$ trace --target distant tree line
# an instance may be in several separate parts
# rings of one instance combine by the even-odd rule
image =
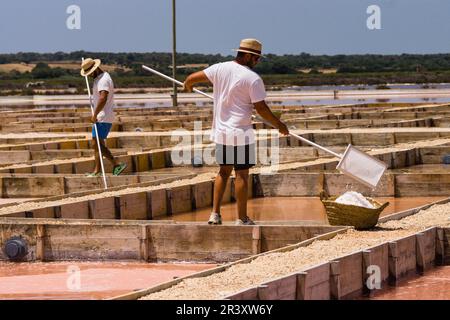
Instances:
[[[295,55],[281,55],[267,54],[255,70],[262,74],[295,74],[300,69],[313,69],[313,74],[319,69],[336,69],[338,73],[391,72],[408,72],[441,71],[450,70],[450,54],[426,54],[376,55],[372,54],[360,55],[313,55],[305,53]],[[0,54],[0,64],[13,63],[26,63],[74,61],[80,61],[82,57],[97,57],[107,64],[114,64],[131,69],[120,76],[132,76],[149,75],[141,69],[141,64],[147,64],[166,72],[170,71],[171,59],[171,54],[154,52],[148,53],[117,53],[77,51],[69,53],[60,52],[52,53],[39,53],[21,52],[14,54]],[[196,54],[178,53],[177,60],[179,65],[192,64],[211,64],[231,60],[233,56],[223,56],[219,54]],[[53,75],[55,76],[73,73],[59,70]],[[184,74],[193,70],[181,69],[177,72]],[[42,64],[36,72],[45,70]]]
[[[266,85],[272,87],[284,86],[365,84],[382,85],[388,83],[416,83],[420,84],[450,82],[450,54],[438,54],[416,55],[411,54],[393,55],[312,55],[305,53],[295,55],[279,55],[267,54],[257,66],[255,71],[261,74]],[[50,89],[75,89],[82,93],[86,85],[77,68],[50,67],[49,63],[80,63],[82,57],[91,57],[100,58],[105,64],[117,66],[115,70],[110,71],[118,88],[144,88],[149,87],[162,88],[171,86],[169,82],[142,69],[142,63],[151,66],[166,74],[171,74],[171,65],[172,61],[170,53],[115,53],[78,51],[69,53],[58,52],[54,53],[30,53],[0,54],[0,64],[23,63],[35,65],[31,71],[21,72],[14,70],[7,72],[0,72],[0,94],[16,94],[2,92],[2,90],[12,90],[18,94],[30,94],[29,83],[42,83],[39,88]],[[233,56],[178,53],[177,57],[178,65],[201,64],[211,65],[215,63],[232,60]],[[179,80],[183,81],[188,74],[199,69],[193,68],[182,68],[177,71]],[[334,69],[337,73],[322,73],[321,69]],[[306,73],[300,71],[310,70]]]

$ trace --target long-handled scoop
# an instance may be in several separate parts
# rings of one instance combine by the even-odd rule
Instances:
[[[387,167],[385,163],[374,157],[373,157],[349,144],[344,154],[338,154],[305,138],[293,133],[290,133],[291,136],[340,159],[340,161],[337,166],[338,170],[347,175],[372,188],[376,188]],[[144,65],[143,68],[144,69],[175,83],[181,86],[185,85],[181,82]],[[213,99],[213,97],[197,89],[193,89],[193,91],[211,99]]]

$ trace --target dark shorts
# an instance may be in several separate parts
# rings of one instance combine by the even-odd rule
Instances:
[[[100,123],[96,122],[99,138],[104,139],[106,139],[108,136],[112,126],[112,123]],[[93,124],[92,129],[92,137],[95,138],[96,138],[96,132]]]
[[[255,144],[246,145],[238,146],[232,146],[228,145],[216,144],[216,159],[217,163],[221,166],[228,165],[233,165],[235,170],[243,170],[248,169],[256,165],[256,153]]]

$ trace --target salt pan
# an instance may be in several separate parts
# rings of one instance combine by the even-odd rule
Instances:
[[[375,208],[363,195],[357,192],[353,191],[349,191],[339,197],[334,201],[337,203],[358,206],[373,209]]]

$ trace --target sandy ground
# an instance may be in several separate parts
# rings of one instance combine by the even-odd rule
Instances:
[[[43,161],[35,162],[31,164],[19,164],[2,166],[0,165],[1,170],[2,169],[13,169],[26,168],[34,166],[48,165],[52,165],[70,163],[79,162],[83,161],[94,160],[93,156],[89,157],[85,157],[66,159],[58,159],[46,161]]]
[[[186,299],[221,299],[229,295],[242,290],[291,273],[300,271],[323,262],[335,259],[341,256],[412,234],[432,226],[450,226],[450,203],[442,205],[436,205],[424,211],[398,221],[392,221],[381,224],[373,231],[362,231],[350,230],[330,240],[323,240],[315,241],[311,245],[283,253],[275,253],[262,256],[247,264],[241,264],[233,265],[225,271],[206,277],[186,279],[171,288],[148,295],[141,299],[147,300]]]
[[[412,97],[446,97],[450,96],[448,90],[444,89],[393,89],[389,90],[339,90],[338,94],[340,98],[346,97],[363,98],[384,98],[401,97],[405,98]],[[14,97],[6,97],[0,98],[0,105],[32,103],[36,105],[67,104],[89,104],[86,95],[56,95],[54,96]],[[334,98],[334,90],[312,90],[310,91],[268,91],[267,101],[278,101],[293,100]],[[118,101],[141,102],[171,102],[170,93],[152,93],[150,94],[116,94],[114,98]],[[180,92],[178,95],[179,102],[208,102],[212,100],[196,93],[184,93]]]
[[[233,266],[223,272],[208,277],[188,279],[169,289],[149,295],[143,299],[219,299],[238,291],[287,274],[301,270],[313,265],[336,258],[343,255],[417,232],[431,226],[449,226],[450,204],[433,206],[429,209],[398,221],[391,221],[378,225],[377,230],[360,232],[354,230],[338,235],[334,239],[325,241],[316,241],[308,246],[284,253],[279,253],[262,256],[247,264],[241,264]],[[74,198],[70,197],[56,201],[36,201],[0,208],[0,216],[12,212],[30,211],[36,209],[87,200],[173,187],[205,181],[209,181],[214,178],[215,173],[201,173],[197,177],[149,187],[132,188],[111,192],[102,192],[97,194]],[[450,128],[346,128],[327,130],[293,130],[297,134],[318,133],[334,134],[339,133],[380,133],[419,132],[450,132]],[[74,138],[90,138],[90,133],[13,133],[0,135],[0,139],[26,139],[43,138],[51,142],[55,139]],[[446,138],[399,144],[395,146],[371,150],[371,154],[404,150],[419,147],[437,146],[446,144],[450,144],[450,138]],[[312,161],[283,164],[277,167],[253,168],[251,173],[259,173],[272,170],[286,170],[328,162],[336,160],[332,158],[323,158]],[[86,96],[75,96],[61,97],[37,97],[31,101],[37,104],[47,104],[51,101],[55,102],[78,100],[74,103],[86,104]],[[113,132],[109,137],[152,136],[170,136],[172,132]],[[297,93],[270,93],[269,100],[282,99],[297,99],[307,96],[309,93]],[[119,95],[118,99],[124,101],[128,99],[134,102],[141,100],[149,103],[149,95]],[[67,160],[55,160],[42,162],[38,164],[57,164],[92,159],[92,157]],[[388,95],[409,95],[422,94],[422,90],[412,91],[403,91],[390,90]],[[167,101],[167,94],[151,95],[151,102],[160,101]],[[182,95],[186,101],[199,100],[197,95]],[[375,95],[380,92],[356,92],[352,94]],[[16,104],[27,100],[13,99]],[[321,92],[320,96],[326,96],[330,92]],[[0,104],[9,100],[0,98]],[[23,165],[9,166],[9,168],[22,167]],[[208,135],[209,130],[204,130],[202,134]],[[349,91],[343,94],[352,95]]]
[[[71,163],[90,160],[94,160],[94,156],[85,156],[85,157],[65,159],[46,160],[33,162],[32,164],[25,164],[21,163],[13,165],[6,165],[4,166],[0,165],[0,169],[9,169],[26,168],[34,166],[47,165],[62,164]],[[175,151],[175,147],[168,147],[164,148],[149,148],[144,151],[126,151],[119,155],[137,155],[145,153],[153,152],[170,151]],[[188,151],[196,149],[203,149],[208,147],[210,148],[215,146],[214,144],[209,143],[205,144],[195,144],[191,146],[184,147],[176,147],[178,151],[184,150]],[[91,149],[80,149],[79,151],[93,150]],[[118,150],[125,150],[123,149],[110,149],[111,151]]]
[[[102,198],[110,196],[115,196],[123,194],[127,194],[173,187],[211,180],[215,177],[215,173],[211,172],[212,173],[205,173],[191,179],[182,179],[168,184],[164,184],[155,186],[135,188],[130,188],[118,191],[110,192],[106,192],[75,198],[69,197],[56,201],[49,201],[31,202],[0,208],[0,216],[6,214],[14,212],[30,211],[36,209],[64,204],[79,202],[86,200],[90,200]],[[332,158],[322,158],[313,161],[286,163],[275,166],[270,166],[250,169],[250,173],[272,173],[287,170],[295,169],[301,167],[309,166],[317,164],[327,163],[335,160]],[[445,139],[427,140],[411,143],[399,144],[388,148],[380,149],[371,152],[371,154],[378,154],[384,152],[398,151],[416,147],[432,146],[436,146],[450,143],[450,139]],[[65,160],[54,160],[58,162]]]
[[[394,145],[390,147],[382,148],[374,148],[367,152],[371,155],[376,155],[389,152],[408,150],[413,148],[426,147],[445,145],[450,143],[450,138],[441,138],[443,139],[425,140],[408,143],[403,143]],[[337,158],[320,158],[312,161],[287,163],[259,168],[254,168],[249,171],[252,173],[268,173],[287,170],[296,169],[302,167],[320,164],[328,163],[333,161],[340,160]]]
[[[29,132],[25,133],[14,133],[0,134],[0,138],[5,139],[13,139],[17,138],[24,139],[45,138],[51,139],[58,138],[74,138],[72,139],[78,138],[82,139],[83,138],[90,133],[71,132],[54,133],[40,132]]]
[[[303,130],[298,129],[290,131],[299,135],[311,133],[324,133],[328,134],[341,133],[403,133],[415,132],[419,133],[426,132],[450,132],[450,128],[436,127],[391,127],[387,128],[353,128],[331,129],[323,130],[319,129]],[[30,139],[39,138],[58,139],[69,138],[73,139],[77,138],[82,139],[91,137],[91,132],[66,132],[58,133],[36,132],[28,132],[26,133],[14,133],[0,134],[0,138],[5,139]],[[139,132],[129,131],[120,132],[116,131],[110,133],[109,138],[119,137],[135,137],[158,136],[169,136],[173,135],[172,131]],[[195,133],[203,135],[208,138],[210,134],[210,130],[199,130]],[[271,129],[269,130],[264,129],[269,135],[272,131],[275,133],[279,131]],[[193,132],[183,130],[184,134],[191,134]],[[180,136],[182,133],[176,134]]]
[[[86,196],[71,198],[73,197],[64,198],[63,200],[53,201],[29,202],[7,207],[0,208],[0,216],[8,213],[15,212],[31,211],[36,209],[50,207],[65,204],[85,201],[86,200],[91,200],[126,194],[136,193],[158,189],[177,187],[181,185],[185,185],[207,181],[211,181],[215,177],[216,173],[204,173],[190,179],[183,179],[168,183],[153,186],[145,187],[130,188],[111,192],[103,192]]]
[[[405,150],[417,147],[429,147],[450,144],[450,138],[440,138],[440,139],[417,141],[417,142],[397,144],[391,147],[381,148],[373,148],[367,153],[374,155],[386,152],[398,151]],[[303,162],[296,162],[279,165],[278,170],[285,170],[295,168],[297,168],[299,163],[301,166],[327,163],[331,161],[330,158],[321,158],[313,161]],[[69,163],[88,160],[92,160],[94,157],[85,157],[81,158],[73,158],[69,160],[67,159],[53,160],[38,162],[32,164],[33,166],[40,165],[45,165]],[[212,147],[215,144],[208,143],[200,144],[180,148],[180,150],[188,150],[198,148]],[[254,173],[265,172],[269,172],[277,169],[277,166],[269,166],[262,168],[255,168],[250,171]],[[120,136],[136,136],[157,135],[163,135],[162,133],[158,134],[156,132],[152,133],[144,133],[136,134],[132,132],[125,133],[119,132]],[[32,165],[18,164],[14,165],[2,167],[2,169],[10,169],[28,167]],[[154,152],[172,150],[172,146],[167,148],[157,148],[151,150]],[[132,155],[142,153],[140,152],[128,152],[127,154]],[[313,132],[311,131],[303,131],[300,133]],[[16,136],[21,137],[25,135],[21,134]],[[115,136],[112,132],[111,137]],[[436,129],[435,127],[430,129]],[[333,130],[329,130],[328,133]]]

